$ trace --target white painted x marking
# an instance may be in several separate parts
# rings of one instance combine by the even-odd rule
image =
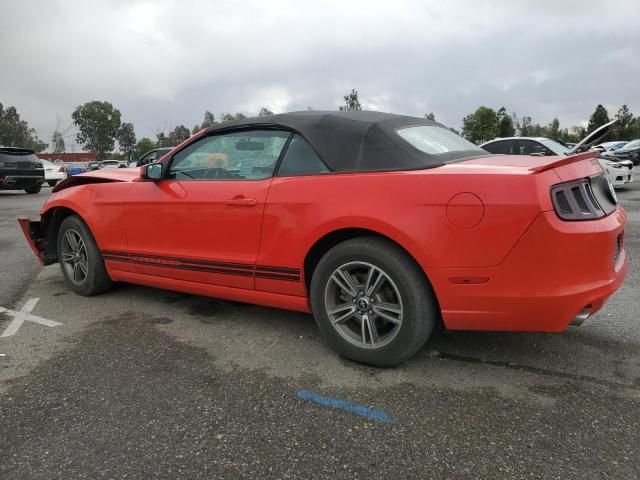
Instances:
[[[0,313],[5,313],[14,318],[10,324],[7,327],[0,337],[7,337],[15,335],[25,321],[29,321],[35,323],[49,327],[55,327],[63,324],[62,323],[34,315],[30,314],[39,300],[39,298],[29,298],[20,311],[16,311],[2,307],[0,307]]]

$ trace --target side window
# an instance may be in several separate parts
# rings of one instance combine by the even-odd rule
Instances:
[[[500,141],[492,143],[483,147],[482,148],[494,154],[512,154],[513,141],[506,140],[504,141]]]
[[[218,179],[235,180],[255,180],[268,178],[272,176],[275,165],[290,134],[286,132],[273,130],[253,130],[229,133],[205,137],[190,145],[174,155],[169,169],[168,178],[186,180],[214,180]]]
[[[539,155],[548,155],[549,151],[546,147],[538,142],[531,140],[520,140],[520,150],[521,150],[520,154],[525,155],[530,155],[534,154]]]
[[[295,133],[285,153],[278,171],[278,176],[314,175],[329,172],[329,170],[311,146],[299,135]]]

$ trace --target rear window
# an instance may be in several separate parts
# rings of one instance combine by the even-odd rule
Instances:
[[[396,131],[398,135],[414,147],[423,152],[431,155],[435,155],[456,152],[476,152],[481,155],[486,153],[484,150],[460,136],[445,128],[437,126],[425,125],[403,128]]]
[[[9,163],[22,162],[28,161],[29,162],[41,162],[36,155],[32,153],[26,153],[18,152],[14,153],[0,152],[0,162],[5,162]]]

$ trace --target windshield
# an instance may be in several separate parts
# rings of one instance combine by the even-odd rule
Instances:
[[[568,154],[570,151],[570,149],[556,141],[551,139],[545,138],[541,138],[537,140],[556,154]]]
[[[640,139],[636,140],[635,140],[628,143],[623,147],[626,149],[632,148],[636,148],[640,147]]]
[[[452,152],[472,151],[476,151],[480,154],[487,154],[484,150],[472,143],[447,129],[437,126],[428,126],[417,126],[400,129],[397,132],[399,136],[419,150],[425,153],[434,155]]]

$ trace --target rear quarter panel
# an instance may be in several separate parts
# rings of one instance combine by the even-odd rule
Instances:
[[[502,261],[540,211],[551,208],[546,185],[560,181],[553,171],[534,175],[521,169],[507,172],[513,175],[497,174],[496,168],[484,169],[478,166],[451,166],[408,172],[341,174],[274,178],[266,205],[258,263],[302,268],[306,254],[317,241],[327,234],[343,228],[363,228],[385,235],[401,245],[423,268],[486,267],[497,265]],[[462,229],[451,224],[447,215],[447,205],[452,196],[469,191],[481,198],[484,208],[483,218],[474,228]],[[304,286],[300,285],[297,292],[286,292],[304,294]]]

